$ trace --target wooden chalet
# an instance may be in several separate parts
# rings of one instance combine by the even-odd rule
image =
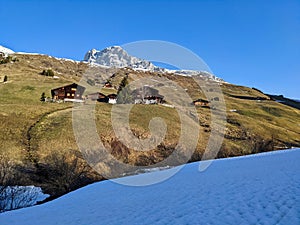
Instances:
[[[211,107],[209,105],[209,101],[202,99],[198,99],[194,101],[193,100],[193,105],[197,106],[206,107]]]
[[[116,104],[117,102],[117,94],[110,94],[106,96],[105,94],[98,92],[94,93],[93,93],[86,95],[87,99],[89,99],[93,101],[103,102],[105,103]]]
[[[160,95],[158,90],[146,85],[142,87],[133,91],[132,94],[133,99],[135,104],[155,104],[162,103],[163,101],[164,96]]]
[[[72,84],[68,85],[57,88],[51,90],[52,99],[57,101],[58,100],[71,101],[82,100],[83,98],[83,94],[86,88],[75,83]]]

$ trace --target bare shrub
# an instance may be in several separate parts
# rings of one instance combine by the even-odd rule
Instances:
[[[18,186],[17,182],[21,182],[21,176],[18,170],[17,171],[16,163],[10,160],[6,157],[0,154],[0,212],[21,208],[33,205],[35,204],[39,193],[32,187]]]
[[[39,194],[40,191],[36,191],[38,189],[33,186],[8,186],[3,189],[2,188],[2,192],[0,196],[0,212],[1,212],[22,208],[27,207],[36,204]]]
[[[124,162],[124,163],[128,163],[130,151],[127,146],[126,146],[121,142],[117,140],[113,140],[111,144],[111,153],[115,158]]]
[[[275,150],[274,143],[274,138],[264,140],[264,139],[258,136],[257,136],[251,139],[251,153],[255,153],[271,151]]]
[[[54,198],[62,195],[79,188],[94,181],[94,180],[90,178],[88,173],[92,170],[83,159],[75,152],[71,152],[64,154],[54,152],[45,158],[43,163],[38,163],[36,173],[38,182],[42,184],[43,189],[46,193],[50,194],[52,198]]]

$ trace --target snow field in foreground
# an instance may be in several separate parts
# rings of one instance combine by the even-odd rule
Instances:
[[[0,214],[0,225],[47,225],[58,224],[65,225],[134,224],[245,224],[300,224],[300,149],[280,151],[265,154],[259,154],[253,157],[240,157],[229,159],[215,160],[207,170],[199,173],[199,163],[188,164],[179,172],[171,178],[161,183],[155,185],[140,187],[125,186],[109,181],[100,182],[80,189],[51,202],[41,205]],[[119,179],[150,179],[154,176],[160,176],[166,170]]]

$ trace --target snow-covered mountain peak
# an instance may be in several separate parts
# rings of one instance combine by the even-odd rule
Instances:
[[[15,52],[13,51],[12,50],[7,48],[0,45],[0,51],[2,54],[3,52],[5,56],[10,55],[8,54],[12,54]]]
[[[118,46],[112,46],[104,49],[105,50],[100,51],[93,49],[87,52],[84,58],[84,61],[88,61],[87,62],[99,64],[104,66],[117,67],[117,68],[130,67],[134,69],[141,69],[154,70],[156,67],[150,62],[146,60],[140,59],[136,57],[129,55],[122,47]]]

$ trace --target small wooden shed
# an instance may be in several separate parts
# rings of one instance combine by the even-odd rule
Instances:
[[[87,99],[89,99],[93,101],[106,102],[108,102],[108,97],[102,93],[98,92],[94,92],[96,93],[92,93],[87,95]]]

